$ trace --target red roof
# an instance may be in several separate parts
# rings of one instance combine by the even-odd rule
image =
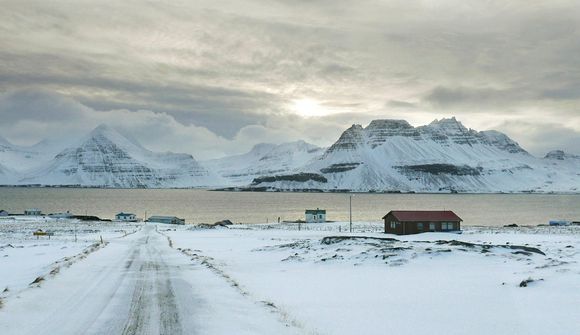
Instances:
[[[452,211],[447,210],[443,211],[404,211],[396,210],[388,213],[383,219],[390,214],[391,214],[398,220],[402,222],[422,222],[420,221],[429,222],[454,221],[464,221],[459,217]]]

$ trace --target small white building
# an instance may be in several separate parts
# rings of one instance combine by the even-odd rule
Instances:
[[[305,221],[308,223],[315,223],[326,222],[326,210],[323,210],[318,208],[315,210],[308,210],[310,209],[305,210]]]
[[[41,210],[37,208],[31,208],[29,209],[25,209],[24,214],[24,215],[31,216],[38,216],[42,215]]]
[[[122,212],[115,215],[115,219],[119,221],[132,222],[138,221],[137,220],[136,215],[132,213],[126,213]]]

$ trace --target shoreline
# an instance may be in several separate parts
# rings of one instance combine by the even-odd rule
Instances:
[[[173,187],[147,188],[136,187],[132,188],[97,186],[67,185],[35,185],[0,185],[0,188],[29,189],[73,189],[84,190],[88,189],[95,190],[202,190],[212,192],[252,193],[299,193],[336,194],[360,194],[371,195],[375,194],[380,195],[477,195],[580,195],[580,192],[561,192],[551,191],[549,192],[529,190],[509,192],[502,191],[494,192],[485,192],[439,191],[441,192],[434,191],[430,192],[414,191],[389,190],[381,191],[354,191],[346,189],[329,190],[317,189],[279,189],[263,187],[258,188],[242,187],[234,186],[230,187],[214,188],[205,186],[193,187]]]

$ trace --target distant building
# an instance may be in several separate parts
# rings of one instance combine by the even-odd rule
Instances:
[[[318,208],[315,210],[308,210],[310,209],[305,210],[305,221],[308,223],[315,223],[326,222],[326,210],[322,210]]]
[[[68,211],[66,212],[56,213],[52,213],[48,215],[50,218],[61,219],[68,219],[73,218],[74,215]]]
[[[171,224],[184,225],[186,220],[178,218],[174,216],[152,216],[147,219],[147,222],[162,223],[167,224]]]
[[[391,211],[383,217],[384,223],[384,229],[385,233],[401,235],[414,234],[425,232],[442,232],[459,231],[462,219],[456,215],[453,211],[446,211]]]
[[[565,226],[570,225],[570,223],[569,221],[561,220],[550,220],[549,223],[550,226]]]
[[[133,222],[137,221],[136,215],[132,213],[124,213],[122,212],[115,215],[115,219],[119,221]]]
[[[4,210],[0,210],[0,217],[4,217],[9,215],[9,214],[8,212]]]
[[[38,216],[42,215],[41,210],[37,208],[29,208],[31,209],[27,209],[24,211],[24,215],[31,216]]]

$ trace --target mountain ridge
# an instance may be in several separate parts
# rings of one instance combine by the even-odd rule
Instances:
[[[258,143],[247,153],[198,162],[191,154],[149,151],[130,135],[107,125],[100,125],[83,137],[51,157],[40,149],[52,147],[46,141],[24,149],[0,138],[0,185],[32,185],[141,188],[231,187],[253,190],[292,191],[315,190],[319,191],[400,192],[580,192],[580,157],[555,149],[541,158],[533,156],[507,135],[495,130],[478,131],[466,127],[455,118],[443,118],[415,128],[405,120],[383,119],[373,120],[365,127],[357,123],[346,129],[330,147],[322,148],[301,140],[282,144]],[[28,165],[30,161],[41,161],[29,169],[16,171],[12,165]]]
[[[97,187],[132,188],[153,188],[211,186],[219,182],[219,177],[213,175],[199,165],[193,156],[186,154],[158,153],[147,150],[134,140],[127,137],[111,127],[104,125],[100,125],[94,129],[87,135],[73,145],[59,152],[46,166],[27,172],[18,180],[18,184],[67,185],[75,185]]]
[[[350,191],[373,192],[377,191],[432,192],[578,192],[580,185],[579,175],[574,173],[575,168],[580,168],[572,163],[562,164],[559,169],[531,155],[507,135],[493,130],[479,132],[468,128],[454,118],[433,121],[427,125],[414,127],[404,120],[379,119],[371,121],[367,127],[356,124],[344,131],[336,142],[319,158],[287,175],[264,176],[253,181],[249,188],[265,190],[289,190]]]

